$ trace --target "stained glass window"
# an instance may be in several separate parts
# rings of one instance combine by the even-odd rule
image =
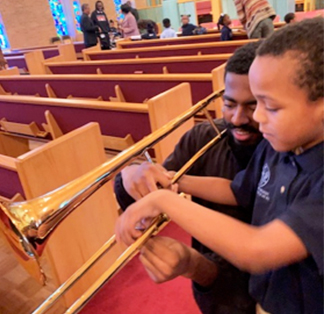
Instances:
[[[5,49],[10,47],[8,39],[6,33],[4,25],[2,21],[2,18],[0,13],[0,47],[1,49]]]
[[[61,36],[64,35],[68,35],[68,30],[65,15],[63,9],[62,0],[49,0],[49,2],[52,14],[54,21],[57,34]]]
[[[120,0],[114,0],[115,9],[118,21],[119,20],[124,18],[124,15],[121,13],[120,8],[121,4],[122,6],[122,1]]]
[[[82,15],[81,13],[81,9],[79,1],[73,1],[74,20],[74,23],[76,27],[77,31],[81,31],[80,23],[81,15]]]

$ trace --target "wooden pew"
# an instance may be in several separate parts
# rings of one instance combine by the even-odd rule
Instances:
[[[46,84],[50,86],[55,95],[52,97],[67,98],[70,94],[74,97],[83,97],[95,99],[100,96],[107,101],[116,95],[116,87],[118,86],[126,102],[141,103],[183,82],[190,83],[193,102],[194,104],[212,93],[212,76],[210,72],[209,74],[146,74],[138,75],[134,74],[120,75],[45,75],[19,76],[0,76],[0,93],[4,94],[33,95],[38,94],[42,97],[49,97],[48,93],[46,89]]]
[[[108,51],[104,51],[86,50],[88,49],[83,50],[84,60],[94,60],[117,59],[144,58],[153,58],[173,56],[198,55],[228,53],[232,53],[239,47],[249,42],[253,42],[258,40],[245,40],[229,41],[210,43],[193,44],[189,44],[166,46],[149,47],[128,49],[120,49]]]
[[[62,55],[65,57],[61,60],[70,61],[76,59],[76,57],[82,58],[82,54],[81,52],[84,48],[84,44],[80,43],[76,43],[72,44],[61,44],[57,46],[50,46],[48,49],[46,45],[44,48],[40,47],[34,47],[29,49],[25,49],[4,54],[7,61],[9,67],[17,67],[28,73],[28,65],[26,61],[26,54],[31,55],[36,52],[40,58],[41,61]],[[72,45],[73,49],[73,53],[70,48],[66,48]],[[38,51],[43,52],[40,55]]]
[[[5,70],[0,70],[0,76],[16,75],[19,75],[20,73],[18,68],[16,67],[10,67],[12,68],[3,69]]]
[[[168,45],[194,44],[204,43],[208,43],[220,41],[220,33],[216,34],[210,34],[201,36],[201,35],[190,36],[186,36],[174,38],[161,39],[143,40],[136,41],[124,40],[117,41],[117,48],[120,49],[136,48],[145,47],[161,46]],[[246,33],[233,33],[233,40],[241,40],[248,39]]]
[[[145,73],[149,74],[170,73],[209,73],[215,68],[227,61],[232,54],[222,54],[218,55],[191,56],[177,57],[146,58],[136,59],[107,60],[95,61],[86,61],[64,62],[51,62],[45,61],[46,72],[50,74],[130,74],[141,74]]]
[[[57,44],[54,44],[46,46],[38,46],[23,48],[18,48],[4,53],[5,57],[22,56],[26,53],[31,51],[40,50],[44,51],[44,56],[45,58],[49,58],[59,54],[58,47],[61,43]],[[73,45],[76,53],[81,53],[84,48],[84,43],[82,42],[73,42]]]
[[[45,59],[44,54],[42,50],[37,50],[29,52],[25,54],[25,59],[29,74],[46,74],[46,70],[44,65],[45,61],[50,62],[61,61],[59,62],[66,61],[76,61],[77,59],[74,47],[72,44],[63,44],[58,46],[59,55],[57,56]]]
[[[181,113],[192,106],[190,87],[189,83],[183,83],[159,95],[148,100],[146,104],[106,102],[102,101],[77,100],[63,99],[56,99],[22,96],[0,96],[0,118],[4,118],[18,126],[16,132],[14,128],[10,130],[16,133],[21,133],[31,136],[29,132],[22,132],[23,126],[29,125],[32,122],[37,125],[41,125],[46,121],[44,115],[44,111],[50,111],[62,133],[65,134],[89,122],[94,121],[99,123],[105,144],[109,149],[117,149],[109,146],[115,143],[120,139],[119,144],[123,150],[129,142],[129,136],[130,134],[135,143]],[[177,136],[172,136],[173,144],[161,142],[157,144],[158,150],[156,154],[157,159],[160,163],[170,154],[179,139]],[[121,143],[126,142],[123,147]]]
[[[7,181],[8,190],[15,183],[19,183],[27,200],[40,196],[69,182],[92,170],[106,161],[99,126],[95,123],[91,123],[39,148],[9,160],[13,164],[11,180],[15,176],[17,182]],[[54,231],[45,247],[42,260],[48,277],[57,287],[67,279],[87,260],[112,236],[116,219],[118,215],[118,208],[111,184],[107,184],[92,196],[61,223]],[[123,251],[123,246],[119,244],[103,258],[102,263],[89,271],[86,276],[63,297],[64,305],[69,305],[87,289],[117,257]],[[0,171],[4,165],[3,160],[10,157],[0,155]]]

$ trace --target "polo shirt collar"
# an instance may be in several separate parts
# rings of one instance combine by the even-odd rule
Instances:
[[[292,152],[281,153],[281,158],[279,159],[285,159],[289,158],[291,161],[295,161],[302,169],[307,171],[307,172],[311,173],[317,170],[320,164],[323,168],[323,163],[324,153],[323,155],[324,147],[324,142],[321,142],[313,147],[298,155]]]

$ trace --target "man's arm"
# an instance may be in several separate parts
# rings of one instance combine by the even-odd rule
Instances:
[[[242,3],[242,0],[236,0],[234,1],[238,17],[244,27],[245,23],[246,25],[246,18],[245,9]]]
[[[177,171],[203,146],[211,139],[213,134],[210,134],[210,130],[206,128],[206,124],[202,124],[196,126],[185,134],[180,140],[172,154],[166,159],[162,167],[155,164],[145,163],[142,165],[132,165],[125,168],[115,179],[114,189],[118,202],[124,211],[130,204],[144,196],[150,192],[157,190],[156,183],[163,187],[168,187],[171,183],[170,177],[167,173],[167,170]]]
[[[98,29],[98,27],[92,23],[91,19],[89,17],[85,17],[84,19],[83,17],[82,23],[81,21],[83,29],[88,32],[96,32]]]

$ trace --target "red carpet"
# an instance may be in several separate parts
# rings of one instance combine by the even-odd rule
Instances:
[[[199,314],[200,312],[193,298],[191,288],[191,283],[188,279],[182,278],[178,278],[170,282],[162,284],[155,284],[149,277],[137,257],[136,257],[108,283],[99,291],[80,313],[85,314],[133,314],[137,313],[146,314]],[[159,234],[177,239],[187,244],[190,244],[190,236],[177,226],[172,223]]]

